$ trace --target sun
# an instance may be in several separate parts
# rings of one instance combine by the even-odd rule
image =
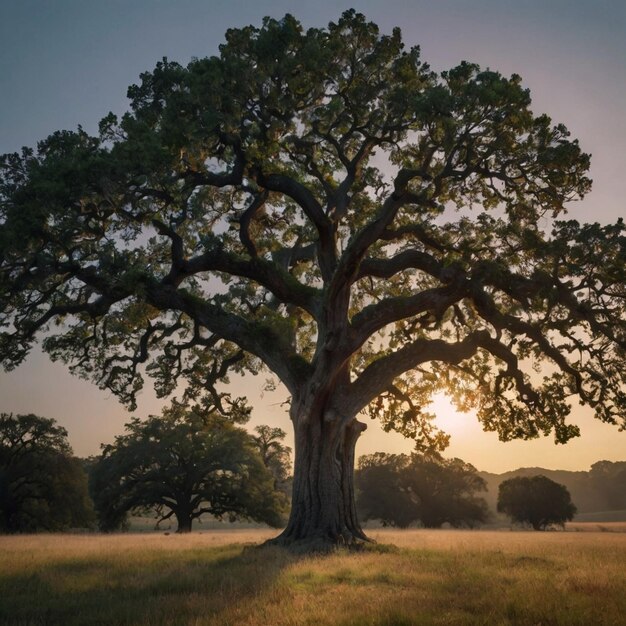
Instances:
[[[470,413],[463,413],[457,410],[450,399],[443,393],[434,394],[430,404],[426,409],[436,415],[435,423],[441,430],[455,438],[468,434],[472,430],[472,426],[477,419]]]

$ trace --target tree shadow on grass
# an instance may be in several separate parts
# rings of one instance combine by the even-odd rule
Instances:
[[[34,569],[25,564],[24,572],[0,575],[0,624],[20,626],[46,624],[67,626],[89,624],[139,625],[144,624],[223,624],[236,623],[237,607],[270,593],[282,571],[302,558],[275,547],[252,548],[237,544],[198,550],[136,552],[120,560],[118,555],[98,555],[48,562]]]

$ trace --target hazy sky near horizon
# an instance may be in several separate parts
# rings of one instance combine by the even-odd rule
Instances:
[[[215,54],[227,28],[261,23],[262,17],[293,13],[306,26],[324,26],[341,15],[334,0],[303,4],[281,0],[249,2],[237,0],[0,0],[0,153],[16,151],[59,129],[74,129],[80,124],[89,132],[96,132],[98,121],[110,111],[121,114],[127,109],[126,88],[164,56],[184,64],[192,58]],[[626,215],[626,3],[621,0],[439,0],[364,0],[348,3],[380,26],[382,33],[400,25],[407,45],[421,45],[423,59],[436,70],[446,69],[465,59],[506,74],[519,73],[531,91],[535,113],[548,113],[555,122],[564,122],[592,158],[593,192],[582,202],[571,207],[570,216],[581,221],[613,221]],[[34,413],[53,418],[67,428],[76,455],[96,454],[101,442],[110,442],[130,416],[113,397],[87,382],[71,377],[62,365],[52,363],[36,349],[26,363],[12,373],[0,372],[0,412]],[[582,426],[582,437],[564,446],[555,446],[551,438],[502,444],[493,433],[483,433],[472,414],[459,415],[440,397],[433,405],[444,428],[453,435],[448,455],[458,456],[484,470],[500,472],[522,466],[585,470],[598,459],[626,460],[626,433],[595,421],[588,411],[575,409],[572,420]],[[252,423],[270,423],[291,430],[280,393],[258,395],[262,376],[236,381],[237,392],[247,392],[255,406]],[[408,452],[412,444],[398,435],[382,433],[372,422],[358,445],[357,454],[381,451]],[[158,413],[163,403],[146,389],[135,415]]]

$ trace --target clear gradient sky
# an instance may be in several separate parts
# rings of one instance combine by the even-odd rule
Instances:
[[[278,17],[291,12],[307,26],[323,26],[340,16],[336,1],[322,0],[306,3],[281,0],[57,0],[0,0],[0,153],[18,150],[59,129],[75,129],[78,124],[95,133],[98,121],[110,111],[121,113],[126,110],[126,88],[164,56],[181,63],[215,53],[227,28],[260,23],[264,15]],[[617,0],[356,0],[349,4],[378,24],[384,33],[400,25],[407,45],[420,44],[423,58],[436,70],[446,69],[465,59],[506,74],[519,73],[532,92],[534,112],[547,113],[556,121],[564,123],[592,156],[593,191],[584,201],[571,207],[570,216],[581,221],[609,222],[626,215],[626,1]],[[130,416],[112,396],[89,383],[70,376],[61,364],[53,364],[36,349],[26,363],[10,374],[0,372],[0,411],[52,416],[67,429],[76,455],[97,454],[101,442],[110,442]],[[493,433],[483,433],[472,414],[457,414],[442,397],[433,404],[441,424],[453,437],[447,455],[458,456],[482,470],[500,472],[523,466],[583,470],[599,459],[626,460],[626,433],[595,421],[587,410],[574,409],[572,421],[580,425],[583,435],[565,446],[556,446],[550,438],[526,442],[501,443]],[[251,424],[268,423],[290,430],[281,392],[259,395],[260,377],[235,381],[236,393],[246,393],[255,407]],[[395,434],[382,433],[373,422],[357,446],[357,453],[410,451],[412,443]],[[146,390],[134,415],[158,414],[163,403]]]

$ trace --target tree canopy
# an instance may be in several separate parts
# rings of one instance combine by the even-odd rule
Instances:
[[[291,448],[282,443],[286,436],[286,432],[280,428],[263,425],[255,426],[253,438],[258,448],[265,465],[271,472],[274,478],[275,488],[289,496],[291,493],[291,478],[290,474],[291,466]]]
[[[426,528],[437,528],[446,523],[456,528],[463,527],[471,528],[487,520],[488,510],[485,500],[475,494],[486,490],[486,484],[474,467],[457,458],[445,459],[437,455],[411,454],[413,455],[376,453],[360,457],[355,479],[357,491],[357,508],[363,520],[380,520],[383,524],[404,528],[417,521]]]
[[[551,526],[556,525],[563,526],[565,522],[572,519],[577,510],[566,487],[542,475],[525,477],[521,476],[504,481],[499,487],[497,511],[506,514],[514,523],[528,524],[535,530],[545,530]]]
[[[55,420],[30,414],[18,415],[2,413],[0,417],[0,531],[11,532],[31,532],[39,530],[56,531],[70,528],[93,527],[95,518],[87,487],[87,477],[78,459],[74,458],[68,442],[66,430],[56,424]]]
[[[612,462],[604,460],[594,463],[591,467],[589,475],[591,486],[603,502],[605,510],[626,510],[626,461],[620,462]]]
[[[114,443],[103,447],[103,455],[91,470],[91,489],[102,530],[114,530],[122,524],[129,511],[147,509],[157,513],[159,523],[174,516],[177,522],[177,532],[190,532],[193,520],[207,513],[219,519],[251,519],[279,527],[286,505],[285,495],[274,490],[274,479],[270,470],[265,466],[252,437],[243,429],[217,412],[194,411],[175,404],[158,416],[152,416],[145,421],[134,418],[126,425],[124,434],[117,437]]]
[[[531,110],[531,97],[518,75],[508,77],[467,62],[438,74],[421,60],[419,47],[405,48],[399,28],[383,36],[375,25],[351,9],[326,28],[304,29],[293,16],[228,31],[217,55],[183,65],[164,59],[129,88],[130,112],[104,118],[95,137],[82,130],[55,132],[36,147],[0,158],[0,359],[9,370],[23,361],[36,337],[46,331],[43,348],[132,407],[146,372],[164,397],[184,378],[189,397],[211,393],[228,372],[272,371],[287,389],[296,437],[293,510],[283,541],[361,541],[353,501],[354,446],[365,425],[356,418],[364,413],[416,440],[423,450],[446,444],[424,408],[434,392],[446,391],[461,409],[474,408],[482,424],[505,440],[552,434],[559,443],[579,434],[567,418],[575,396],[603,421],[624,426],[626,413],[626,285],[624,224],[583,224],[563,218],[567,205],[589,192],[589,159],[563,125]]]

